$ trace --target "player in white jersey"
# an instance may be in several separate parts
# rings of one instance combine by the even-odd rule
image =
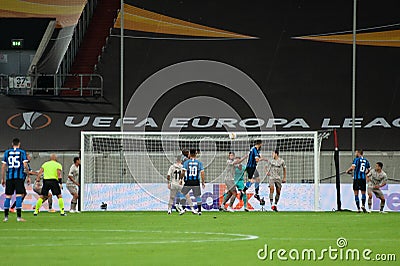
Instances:
[[[248,156],[248,155],[244,156],[244,157],[239,159],[235,159],[235,153],[233,152],[229,152],[225,176],[226,193],[224,194],[224,198],[222,204],[221,204],[219,209],[220,211],[224,210],[225,211],[234,212],[233,207],[233,205],[237,195],[236,188],[235,179],[234,181],[235,171],[235,166],[239,164],[245,160]],[[230,198],[230,202],[228,208],[226,208],[225,204],[227,203]]]
[[[372,193],[374,193],[376,197],[380,199],[380,213],[387,213],[383,211],[385,204],[385,198],[380,188],[386,185],[387,179],[387,174],[382,170],[383,166],[383,162],[377,162],[375,166],[375,169],[372,169],[367,175],[368,190],[367,188],[368,196],[368,205],[370,210],[371,210],[372,204]]]
[[[280,151],[276,150],[272,153],[273,159],[268,161],[266,168],[266,172],[269,179],[269,184],[270,192],[269,197],[271,205],[271,209],[276,212],[278,211],[277,206],[281,193],[282,183],[286,183],[286,166],[285,161],[281,158],[279,156],[279,152]],[[276,187],[276,191],[275,200],[274,202],[274,191]],[[282,176],[282,171],[283,173],[283,179]]]
[[[73,160],[74,163],[71,166],[69,171],[68,178],[66,184],[66,186],[68,190],[73,197],[71,201],[70,213],[79,213],[78,209],[77,211],[76,209],[77,203],[78,197],[79,199],[78,189],[80,185],[79,182],[79,176],[80,158],[76,156]]]
[[[167,178],[168,184],[168,188],[170,191],[170,196],[168,204],[168,214],[171,214],[172,210],[172,206],[175,200],[176,196],[180,197],[182,188],[183,186],[183,181],[184,180],[180,179],[182,171],[182,156],[177,156],[175,164],[171,165],[168,171]],[[186,194],[186,199],[190,206],[191,210],[193,214],[197,214],[197,212],[194,208],[193,203],[190,198],[190,194]],[[183,207],[178,203],[175,207],[178,212],[184,212]]]

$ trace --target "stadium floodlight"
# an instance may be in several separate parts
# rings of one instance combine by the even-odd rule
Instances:
[[[247,155],[249,150],[256,140],[262,140],[261,154],[267,158],[271,158],[273,150],[278,149],[287,166],[287,183],[307,185],[311,191],[307,197],[310,202],[310,211],[319,209],[319,186],[320,180],[319,173],[320,149],[322,138],[315,130],[311,132],[240,132],[233,134],[221,132],[81,132],[81,210],[86,211],[97,210],[103,200],[101,193],[109,194],[107,200],[109,209],[113,207],[112,197],[117,201],[126,200],[116,195],[110,197],[110,193],[127,193],[126,197],[131,198],[134,193],[138,193],[142,190],[146,190],[147,201],[155,201],[160,205],[168,200],[162,197],[167,190],[166,174],[169,167],[181,153],[182,149],[196,149],[199,153],[199,159],[203,162],[206,173],[206,183],[217,184],[223,184],[226,171],[228,152],[233,151],[239,156]],[[266,179],[266,170],[267,162],[261,161],[257,168],[262,179]],[[146,208],[145,201],[142,197],[137,205],[142,204]],[[133,210],[128,207],[122,207],[118,210]],[[113,191],[107,190],[110,186],[115,187]]]

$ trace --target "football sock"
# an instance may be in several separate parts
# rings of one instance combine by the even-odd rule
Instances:
[[[16,199],[10,208],[12,209],[16,208],[17,203]],[[26,195],[24,194],[22,197],[22,201],[23,201]]]
[[[368,198],[368,206],[370,210],[372,206],[372,198]]]
[[[255,185],[255,194],[257,194],[258,196],[259,192],[259,182],[256,182]]]
[[[365,206],[366,200],[366,194],[362,194],[362,206]]]
[[[41,198],[40,197],[37,201],[35,211],[35,213],[39,213],[38,212],[43,202],[43,199]]]
[[[48,203],[49,209],[52,209],[52,204],[53,202],[52,197],[48,197],[47,201],[48,199]]]
[[[273,193],[270,193],[269,196],[271,206],[273,203]]]
[[[22,196],[18,196],[16,197],[16,201],[17,217],[19,218],[21,217],[22,201]]]
[[[11,200],[10,198],[6,198],[4,202],[4,214],[7,219],[9,212],[9,211]]]
[[[244,208],[247,208],[247,194],[244,194],[243,197]]]
[[[385,200],[381,200],[380,207],[380,211],[383,211],[385,203]]]
[[[358,211],[360,209],[359,196],[357,195],[356,194],[355,199],[356,204]]]
[[[64,203],[63,198],[59,198],[58,201],[58,202],[60,209],[61,214],[65,213],[64,212]]]
[[[228,199],[228,193],[226,193],[228,192],[224,193],[223,197],[223,201],[222,205],[225,205]]]
[[[185,198],[181,198],[180,203],[180,204],[184,210],[185,208]]]
[[[244,193],[251,185],[251,182],[249,181],[247,181],[243,190]]]
[[[280,197],[280,194],[276,194],[275,197],[275,204],[276,206],[278,202]]]
[[[232,196],[230,202],[229,206],[232,207],[233,207],[234,202],[236,198],[237,197]]]
[[[76,210],[77,200],[78,199],[72,199],[71,202],[71,210]],[[171,200],[170,198],[170,204],[169,202],[168,207],[170,210],[173,200],[173,199]]]
[[[201,211],[202,200],[200,196],[196,198],[197,204],[198,212],[202,212]]]

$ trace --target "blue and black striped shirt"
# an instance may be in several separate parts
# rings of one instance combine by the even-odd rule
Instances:
[[[249,168],[254,168],[258,165],[257,164],[256,158],[260,158],[260,154],[258,149],[254,146],[250,149],[248,160],[246,167]]]
[[[355,166],[353,178],[356,179],[365,179],[369,169],[370,169],[370,164],[368,160],[363,157],[356,157],[353,162],[353,166]]]
[[[7,171],[6,178],[7,180],[14,179],[24,179],[26,178],[26,174],[24,171],[24,163],[28,162],[27,158],[26,153],[24,150],[17,148],[11,148],[13,149],[6,150],[3,157],[2,163],[7,165]]]

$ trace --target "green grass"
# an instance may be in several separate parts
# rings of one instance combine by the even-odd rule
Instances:
[[[391,213],[384,215],[376,213],[367,214],[347,213],[291,213],[253,212],[249,213],[239,212],[234,213],[204,212],[202,216],[195,216],[190,213],[180,216],[176,213],[168,216],[165,212],[96,212],[73,214],[61,218],[57,213],[40,213],[38,217],[33,217],[31,213],[24,212],[27,223],[17,223],[13,213],[7,223],[1,224],[1,265],[42,265],[46,264],[67,265],[256,265],[331,265],[339,263],[346,265],[374,265],[377,261],[333,261],[327,257],[322,261],[279,261],[275,255],[274,260],[267,259],[263,261],[257,258],[257,251],[267,244],[269,248],[290,250],[294,248],[300,250],[311,248],[319,252],[324,248],[337,248],[336,241],[338,237],[344,237],[348,242],[347,248],[363,250],[369,247],[375,253],[396,254],[397,262],[382,262],[377,264],[398,265],[400,258],[400,213]]]

